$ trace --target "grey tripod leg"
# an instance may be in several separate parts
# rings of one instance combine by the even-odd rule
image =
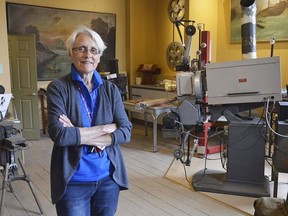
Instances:
[[[36,197],[36,193],[35,193],[31,183],[31,181],[28,174],[25,172],[24,168],[20,159],[18,157],[18,161],[24,174],[25,181],[27,182],[30,188],[35,200],[37,204],[41,214],[45,213],[44,212],[42,208],[41,203],[39,201],[37,195]]]

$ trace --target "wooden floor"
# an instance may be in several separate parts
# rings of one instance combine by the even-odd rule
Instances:
[[[158,152],[152,154],[152,128],[149,128],[149,132],[148,136],[144,136],[144,129],[142,125],[138,124],[134,124],[132,139],[131,144],[123,145],[122,149],[128,171],[130,182],[130,190],[121,192],[117,216],[186,216],[190,215],[195,216],[236,216],[245,214],[208,197],[200,193],[195,192],[184,186],[168,179],[164,177],[174,158],[172,153],[174,149],[178,147],[178,142],[171,140],[163,140],[159,135]],[[43,215],[52,216],[56,215],[55,208],[51,203],[50,198],[49,166],[52,147],[52,143],[48,137],[44,136],[38,141],[28,141],[29,149],[25,150],[25,169],[31,178],[33,183],[33,187],[39,199],[44,211]],[[39,210],[33,197],[30,189],[25,181],[16,181],[12,183],[14,191],[14,194],[7,190],[4,202],[3,216],[15,216],[40,215]]]

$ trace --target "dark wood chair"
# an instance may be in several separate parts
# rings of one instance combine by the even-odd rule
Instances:
[[[46,135],[48,130],[47,127],[47,108],[46,93],[46,89],[42,88],[40,88],[38,92],[38,96],[40,97],[41,111],[42,122],[43,134]]]

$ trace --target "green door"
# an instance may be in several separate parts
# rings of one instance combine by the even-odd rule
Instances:
[[[14,97],[15,105],[18,117],[21,122],[23,130],[23,137],[29,140],[36,139],[40,139],[40,121],[38,104],[37,83],[36,49],[35,39],[34,35],[9,35],[8,37],[9,55],[12,93]]]

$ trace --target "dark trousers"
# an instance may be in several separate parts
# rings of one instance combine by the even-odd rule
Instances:
[[[119,187],[114,181],[110,175],[98,181],[92,182],[70,182],[64,195],[56,205],[57,215],[61,216],[114,216],[116,212],[118,203],[119,193]]]

